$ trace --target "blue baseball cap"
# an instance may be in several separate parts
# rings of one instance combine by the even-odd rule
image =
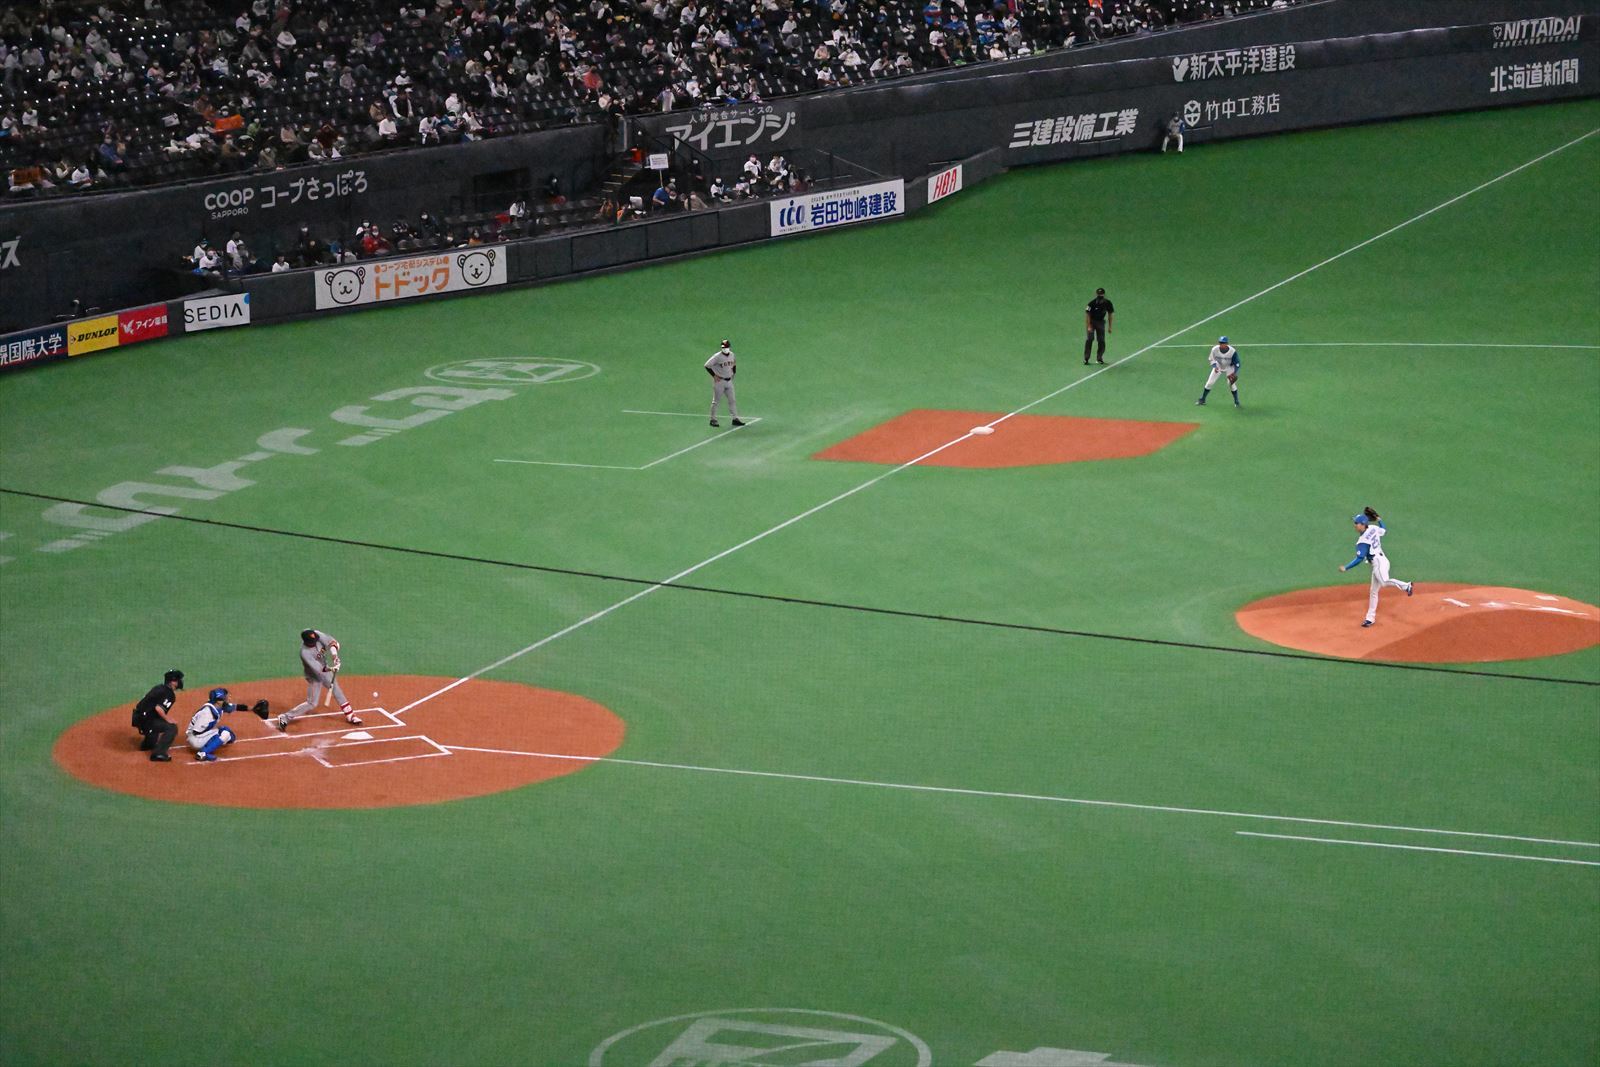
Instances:
[[[1229,338],[1226,336],[1221,336],[1219,339],[1219,343],[1225,344],[1229,342]]]
[[[1356,524],[1366,525],[1370,525],[1371,520],[1363,513],[1354,516],[1352,522]]]

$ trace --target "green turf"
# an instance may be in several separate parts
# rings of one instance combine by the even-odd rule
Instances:
[[[1239,631],[1241,604],[1286,590],[1362,579],[1334,573],[1352,552],[1348,514],[1372,503],[1389,518],[1395,573],[1600,598],[1600,135],[1585,140],[1230,311],[1212,315],[1600,126],[1600,102],[1406,121],[1014,172],[898,224],[778,243],[617,276],[264,328],[218,331],[0,378],[0,488],[86,501],[119,481],[174,483],[169,466],[208,468],[256,450],[273,430],[303,428],[314,455],[279,455],[238,472],[253,483],[214,500],[156,500],[197,519],[448,553],[457,560],[233,528],[156,520],[70,551],[37,552],[73,531],[44,519],[49,501],[0,493],[0,636],[12,681],[0,699],[0,1062],[582,1064],[607,1036],[653,1019],[742,1006],[844,1013],[891,1023],[920,1036],[939,1065],[1046,1046],[1106,1053],[1148,1067],[1217,1063],[1590,1064],[1600,1055],[1600,868],[1239,836],[1238,830],[1600,861],[1600,847],[1418,833],[1419,828],[1600,843],[1600,650],[1480,667],[1564,683],[1259,656],[1112,640],[1119,636],[1253,650],[1271,647]],[[1160,344],[1200,346],[1227,332],[1242,347],[1244,409],[1203,408],[1204,347],[1158,347],[1029,409],[1054,413],[1201,423],[1157,455],[1122,462],[993,471],[906,469],[697,570],[686,581],[722,589],[1084,632],[1080,637],[661,588],[487,676],[582,693],[628,724],[619,762],[491,798],[377,812],[236,812],[118,795],[70,779],[49,758],[56,737],[85,714],[132,701],[172,663],[194,686],[295,673],[295,632],[329,628],[345,642],[347,671],[462,676],[574,624],[645,588],[499,565],[524,563],[659,581],[701,563],[884,473],[817,451],[913,407],[1010,412],[1079,379],[1080,305],[1098,284],[1117,302],[1112,358]],[[353,405],[393,419],[421,411],[374,395],[428,384],[427,368],[473,357],[537,356],[598,365],[594,377],[531,387],[357,448]],[[638,467],[705,439],[701,419],[623,414],[624,409],[698,412],[707,400],[701,363],[722,336],[732,336],[743,408],[763,421],[641,472],[495,463],[496,458]],[[606,1063],[646,1063],[679,1031],[619,1046]],[[1447,342],[1460,348],[1315,347],[1312,342]]]

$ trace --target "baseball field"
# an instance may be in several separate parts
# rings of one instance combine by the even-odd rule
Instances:
[[[534,289],[194,335],[0,377],[0,1063],[21,1064],[787,1065],[791,1067],[1592,1064],[1600,1057],[1600,245],[1600,101],[1314,132],[1011,172],[908,219]],[[168,667],[188,676],[173,717],[182,727],[214,684],[283,709],[304,698],[298,634],[311,626],[336,636],[358,728],[323,706],[281,735],[245,711],[218,762],[145,760],[127,712]],[[1367,504],[1383,513],[1394,576],[1370,629],[1351,516]],[[741,426],[708,427],[706,359],[725,336],[738,354]],[[1117,306],[1105,366],[1082,366],[1083,305],[1100,286]],[[1209,348],[1225,333],[1242,353],[1238,409],[1223,384],[1198,408]]]

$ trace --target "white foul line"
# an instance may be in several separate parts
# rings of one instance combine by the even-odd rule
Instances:
[[[636,471],[643,469],[637,466],[623,466],[566,462],[525,460],[525,459],[498,458],[493,461],[499,463],[534,465],[544,465],[573,468],[598,469]]]
[[[734,427],[707,438],[687,447],[674,452],[646,464],[638,469],[646,470],[717,440],[734,432],[741,427]],[[759,417],[742,420],[746,426],[759,422]]]
[[[1356,846],[1461,855],[1500,858],[1525,861],[1600,867],[1600,861],[1593,861],[1563,858],[1521,855],[1487,851],[1478,851],[1377,842],[1252,832],[1248,831],[1235,831],[1235,835],[1282,840]],[[1515,838],[1511,840],[1529,840]]]
[[[1359,342],[1259,342],[1247,344],[1248,348],[1281,347],[1301,348],[1306,347],[1409,347],[1480,348],[1600,350],[1600,345],[1569,344],[1517,343],[1363,341]],[[1209,343],[1158,344],[1159,348],[1209,348]]]
[[[916,792],[1044,802],[1081,806],[1265,821],[1437,835],[1586,848],[1600,848],[1600,842],[1593,842],[1338,820],[1094,799],[859,779],[735,768],[694,765],[610,757],[522,751],[454,745],[445,745],[451,752],[470,752],[594,763],[604,763],[663,769],[888,789]]]
[[[708,414],[704,411],[698,412],[670,412],[628,409],[623,409],[622,413],[629,414],[702,418],[707,418]],[[760,421],[756,416],[742,420],[748,422]]]
[[[637,471],[643,471],[694,450],[737,431],[743,426],[728,429],[699,441],[694,444],[649,462],[641,466],[621,466],[570,462],[540,461],[520,459],[497,459],[493,462],[532,465],[544,465],[573,468]],[[741,420],[745,427],[761,421],[759,416]],[[644,414],[687,414],[679,413],[626,412]]]
[[[627,597],[404,706],[394,714],[400,715],[473,679],[513,661],[727,557],[974,436],[970,431],[868,480],[739,543]],[[991,428],[1174,339],[1429,216],[1599,133],[1599,127],[1474,187],[1261,290],[1067,384],[986,424]]]
[[[1474,187],[1292,275],[1266,288],[1099,369],[1090,374],[987,424],[992,427],[1053,398],[1078,384],[1133,359],[1147,351],[1164,346],[1170,341],[1340,259],[1530,167],[1600,132],[1599,127]]]

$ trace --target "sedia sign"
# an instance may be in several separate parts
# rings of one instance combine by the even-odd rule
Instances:
[[[251,322],[250,307],[250,293],[186,300],[183,307],[184,331],[188,333],[211,329],[247,325]]]

